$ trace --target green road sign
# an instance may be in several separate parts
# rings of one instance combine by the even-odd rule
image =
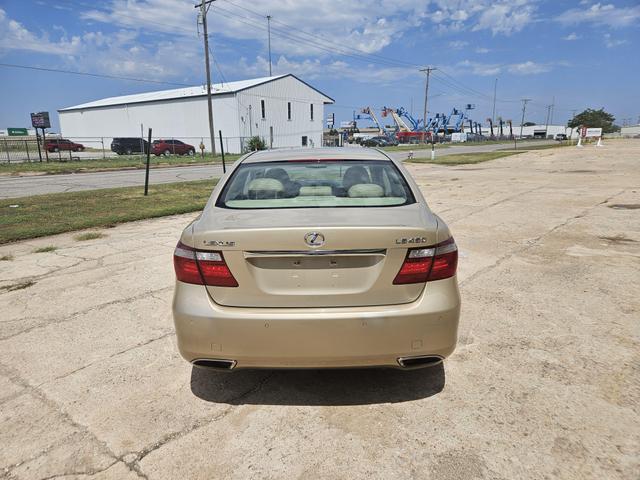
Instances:
[[[8,128],[7,130],[8,136],[27,136],[28,132],[26,128]]]

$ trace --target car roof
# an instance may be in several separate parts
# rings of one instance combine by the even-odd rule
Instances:
[[[366,148],[354,147],[324,147],[320,148],[305,148],[279,149],[259,151],[251,153],[243,159],[243,163],[252,163],[282,161],[311,160],[379,160],[392,161],[389,157],[379,150]]]

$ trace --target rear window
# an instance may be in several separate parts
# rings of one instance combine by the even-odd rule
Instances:
[[[335,207],[377,207],[405,205],[416,202],[410,189],[397,167],[390,161],[351,161],[347,160],[319,161],[308,161],[265,162],[240,164],[222,190],[216,205],[223,208],[243,209],[310,208]]]

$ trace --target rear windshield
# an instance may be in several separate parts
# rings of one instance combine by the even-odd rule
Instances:
[[[244,209],[254,209],[344,207],[376,207],[405,205],[416,202],[405,180],[395,165],[390,161],[351,161],[347,160],[319,161],[309,161],[266,162],[241,164],[226,183],[216,205],[223,208]]]

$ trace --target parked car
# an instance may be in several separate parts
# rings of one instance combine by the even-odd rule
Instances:
[[[375,136],[377,137],[372,137],[362,141],[361,144],[367,147],[383,147],[387,146],[394,145],[394,140],[388,137],[382,136]],[[395,141],[395,145],[397,145],[397,141]]]
[[[53,138],[51,139],[46,139],[45,146],[46,150],[51,153],[61,151],[70,151],[68,150],[75,152],[82,151],[86,148],[82,144],[73,142],[67,139],[59,139]]]
[[[161,140],[163,139],[153,141],[152,148],[152,153],[157,156],[162,155],[169,155],[171,154],[184,155],[186,154],[191,156],[194,155],[196,151],[194,146],[185,143],[179,140]]]
[[[568,139],[568,136],[565,134],[559,133],[555,135],[555,140],[560,141],[564,141]]]
[[[402,164],[379,150],[364,149],[345,152],[345,148],[317,148],[252,152],[240,159],[214,190],[202,214],[184,230],[174,252],[176,283],[172,308],[179,350],[186,360],[197,366],[229,370],[236,368],[316,368],[380,366],[407,369],[438,364],[455,350],[461,301],[456,274],[458,255],[456,244],[445,222],[430,210],[417,185]]]
[[[132,137],[120,137],[118,138],[113,138],[111,145],[111,150],[119,155],[130,155],[134,153],[147,153],[149,149],[149,144],[147,141],[140,138]]]

